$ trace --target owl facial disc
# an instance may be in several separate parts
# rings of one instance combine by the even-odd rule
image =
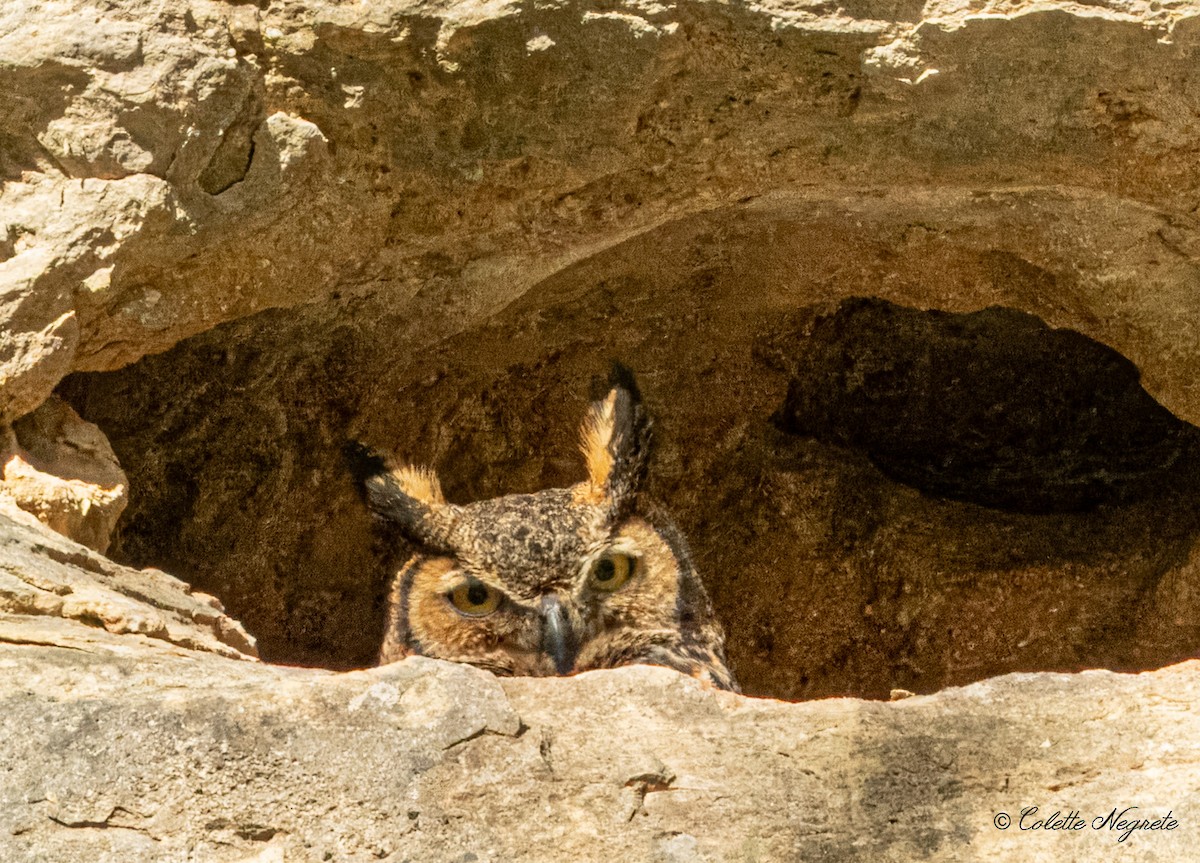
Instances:
[[[415,654],[468,663],[505,675],[560,675],[640,663],[669,667],[729,690],[737,688],[724,660],[724,637],[682,535],[663,511],[644,499],[641,489],[649,458],[651,424],[630,371],[616,366],[605,390],[599,388],[579,430],[587,477],[573,486],[504,496],[462,505],[449,504],[433,471],[388,461],[360,444],[347,446],[346,455],[369,508],[392,541],[415,552],[391,584],[381,663]]]

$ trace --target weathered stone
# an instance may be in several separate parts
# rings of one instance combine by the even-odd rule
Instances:
[[[1190,663],[1147,674],[1016,675],[893,703],[837,699],[793,705],[714,692],[666,668],[634,667],[557,679],[497,679],[483,671],[417,658],[377,669],[342,674],[235,662],[210,655],[181,655],[150,645],[131,652],[92,642],[79,650],[0,644],[0,754],[0,853],[12,863],[112,859],[221,861],[518,860],[983,860],[1185,860],[1195,842],[1200,722],[1188,706],[1200,697],[1200,666]],[[1022,829],[1055,812],[1078,811],[1087,826],[1075,832]],[[1129,806],[1128,819],[1175,819],[1125,836],[1102,819]],[[997,829],[1000,812],[1012,817],[1012,827]]]
[[[772,190],[797,186],[1002,189],[1071,185],[1110,195],[1110,215],[1120,222],[1150,205],[1162,212],[1160,273],[1173,282],[1195,239],[1194,79],[1200,17],[1188,3],[1016,4],[857,2],[837,11],[826,4],[763,3],[743,8],[699,1],[663,6],[410,5],[406,2],[239,4],[200,0],[175,8],[118,0],[103,11],[81,1],[21,3],[0,13],[1,288],[10,322],[0,349],[5,418],[26,414],[71,369],[112,369],[230,318],[352,289],[389,290],[400,303],[422,289],[435,295],[445,323],[426,321],[427,333],[488,315],[557,269],[651,227]],[[1192,352],[1163,355],[1114,344],[1142,366],[1163,403],[1187,419],[1200,418],[1196,394],[1171,369],[1196,363]],[[1151,315],[1170,328],[1186,299],[1154,274],[1141,273],[1145,286],[1123,303],[1111,329],[1136,334]],[[905,204],[912,221],[924,222],[928,204],[915,190]],[[1034,216],[1028,228],[1054,230],[1050,218]],[[1101,278],[1082,260],[1084,283]]]
[[[96,642],[120,653],[134,655],[151,645],[166,644],[245,659],[257,656],[254,643],[239,624],[227,616],[218,599],[193,591],[183,582],[156,569],[136,570],[121,566],[53,532],[0,495],[0,642],[82,648]]]
[[[56,397],[51,397],[32,413],[15,424],[11,443],[0,456],[3,464],[0,492],[57,532],[102,553],[107,549],[113,529],[127,502],[127,479],[104,436],[97,427],[80,419],[70,407]]]
[[[1107,368],[1143,403],[1126,360],[1187,437],[1200,420],[1200,162],[1200,17],[1190,0],[891,0],[720,2],[419,3],[29,0],[0,8],[0,429],[27,443],[54,388],[112,439],[133,489],[112,553],[137,565],[163,566],[226,602],[276,660],[350,668],[374,653],[386,568],[335,454],[353,436],[439,466],[456,500],[577,480],[574,428],[584,381],[613,354],[639,371],[660,431],[655,493],[678,514],[730,633],[730,658],[749,691],[791,697],[933,690],[1014,670],[1153,669],[1200,651],[1200,510],[1191,476],[1168,465],[1132,489],[1034,512],[1005,494],[971,499],[971,477],[928,483],[929,451],[896,451],[879,416],[866,435],[798,423],[821,439],[782,433],[768,422],[822,341],[818,322],[850,297],[959,314],[1000,306],[1115,350],[1069,353],[1070,375],[1103,400]],[[1187,859],[1195,845],[1195,663],[1142,674],[1013,675],[889,704],[844,700],[792,705],[708,693],[664,670],[629,669],[566,680],[498,681],[479,671],[418,662],[343,674],[242,662],[254,644],[219,604],[168,574],[113,565],[6,504],[0,526],[0,857],[5,860],[636,859]],[[1086,421],[1047,411],[1030,416],[1031,451],[1055,453],[1021,475],[1045,501],[1054,464],[1105,487],[1120,452],[1095,469]],[[992,819],[1034,805],[1100,817],[1115,807],[1180,818],[1176,830],[1141,834],[999,830]],[[74,523],[82,503],[57,526],[102,548],[107,530]],[[908,378],[917,402],[944,398],[936,378]],[[985,422],[947,426],[984,434],[981,451],[998,453]]]

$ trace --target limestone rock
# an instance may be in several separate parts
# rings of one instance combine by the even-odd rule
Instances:
[[[563,679],[497,679],[484,671],[415,658],[375,670],[338,673],[235,662],[215,656],[89,643],[76,650],[0,644],[0,756],[0,854],[13,863],[93,861],[99,859],[234,861],[508,860],[933,860],[1185,860],[1195,842],[1200,722],[1188,706],[1200,696],[1200,666],[1190,663],[1147,674],[1016,675],[892,703],[840,699],[794,704],[717,693],[665,668],[633,667]],[[1086,827],[1078,831],[1021,830],[1056,812],[1078,812]],[[1132,806],[1126,817],[1160,826],[1124,834],[1103,819]]]
[[[1145,503],[1127,532],[1118,515],[1035,523],[932,504],[906,487],[880,484],[854,458],[771,437],[761,424],[782,405],[789,380],[770,364],[779,334],[795,333],[845,298],[875,296],[914,309],[967,313],[998,304],[1107,345],[1136,366],[1145,391],[1183,422],[1200,423],[1200,231],[1196,60],[1200,57],[1200,17],[1190,2],[938,2],[568,3],[546,8],[509,3],[328,2],[151,4],[143,0],[24,2],[0,14],[0,422],[29,414],[58,386],[79,413],[111,435],[136,492],[114,555],[167,568],[224,598],[275,659],[350,667],[371,656],[383,570],[334,466],[344,437],[367,434],[411,456],[461,464],[458,489],[471,496],[570,480],[570,445],[529,462],[530,442],[556,439],[567,397],[608,356],[620,356],[663,391],[665,495],[697,544],[729,527],[708,517],[716,497],[757,540],[700,546],[714,593],[728,606],[744,664],[784,695],[834,693],[854,657],[853,691],[922,690],[1006,670],[1105,664],[1142,668],[1195,654],[1199,635],[1163,592],[1193,602],[1191,497]],[[1010,570],[1031,581],[1039,631],[1061,628],[1044,599],[1066,582],[1095,597],[1063,640],[960,625],[957,610],[1003,593]],[[526,377],[548,398],[520,417],[497,409]],[[163,366],[150,359],[123,378],[62,380],[68,372],[114,370],[179,344]],[[1160,639],[1146,647],[1135,625],[1110,626],[1115,609],[1155,604],[1139,618]],[[926,603],[960,590],[969,594],[933,615]],[[813,597],[800,616],[776,596]],[[743,602],[742,572],[757,599]]]
[[[84,429],[52,393],[110,438],[133,490],[112,554],[143,569],[116,564],[56,533],[4,497],[0,511],[0,859],[18,861],[123,859],[220,861],[597,859],[756,860],[1186,859],[1195,849],[1197,664],[1200,635],[1200,495],[1185,440],[1200,422],[1200,162],[1200,15],[1188,0],[758,0],[750,4],[576,0],[555,4],[323,0],[292,2],[29,0],[0,7],[0,427],[14,482],[35,479],[12,455],[54,476],[23,502],[69,535],[103,549],[120,496],[71,486],[66,455]],[[466,499],[573,481],[579,386],[611,355],[638,369],[661,431],[656,493],[678,514],[730,633],[730,656],[748,690],[779,695],[926,693],[884,704],[843,698],[795,705],[707,692],[665,670],[627,669],[564,680],[498,680],[476,670],[418,661],[348,674],[258,663],[242,618],[272,660],[352,669],[374,653],[386,568],[335,454],[353,436],[444,467],[449,495]],[[901,305],[917,321],[993,307],[1096,348],[1056,356],[1093,395],[1116,368],[1123,398],[1174,431],[1150,442],[1151,470],[1129,483],[1105,413],[1090,424],[1048,410],[1000,427],[1032,434],[1012,456],[985,423],[987,406],[963,395],[966,422],[937,425],[947,376],[895,373],[929,340],[883,364],[899,415],[854,401],[851,376],[826,393],[797,363],[846,345],[821,328],[849,297]],[[1150,819],[1174,812],[1178,827],[1121,837],[1091,820],[1128,806]],[[1088,827],[1071,833],[1020,830],[1020,811],[1080,811]],[[936,431],[956,436],[941,454],[999,456],[976,472],[929,456]],[[1054,506],[1027,506],[987,471],[1019,463],[1019,484]],[[896,418],[923,422],[917,453],[886,434]],[[1016,339],[962,354],[966,366],[1026,343]],[[1102,666],[1150,672],[993,675]],[[109,454],[90,438],[91,470]],[[107,468],[95,489],[124,484]],[[1063,368],[1047,360],[1032,385]]]
[[[1200,664],[1192,662],[1136,676],[1102,672],[1014,675],[889,703],[838,699],[791,704],[715,691],[666,668],[632,667],[565,678],[501,680],[478,669],[416,657],[377,669],[342,673],[248,662],[228,619],[165,573],[127,571],[56,535],[19,510],[12,519],[0,515],[3,569],[0,629],[0,858],[15,863],[70,863],[110,858],[156,862],[188,857],[198,863],[273,861],[657,859],[672,860],[1020,860],[1188,859],[1200,776],[1200,721],[1189,707],[1200,695]],[[1053,812],[1078,812],[1085,828],[1069,832],[1031,828]],[[1122,819],[1144,825],[1131,832],[1114,824]]]
[[[1180,286],[1194,283],[1196,142],[1194,67],[1200,18],[1188,2],[917,3],[868,0],[843,5],[761,2],[743,8],[705,2],[659,5],[576,2],[542,10],[513,5],[310,2],[268,5],[197,0],[182,6],[115,0],[101,13],[86,1],[23,3],[0,12],[0,304],[0,417],[11,420],[37,407],[67,371],[116,368],[234,317],[351,290],[391,291],[396,302],[431,293],[439,320],[425,320],[425,332],[454,330],[462,316],[479,321],[558,269],[647,229],[765,192],[788,188],[1001,189],[1016,202],[1030,186],[1081,187],[1109,196],[1117,220],[1148,205],[1161,213],[1162,276],[1126,298],[1109,330],[1123,335],[1165,404],[1186,419],[1200,419],[1196,394],[1174,368],[1196,369],[1193,351],[1163,357],[1135,343],[1151,316],[1168,327],[1190,308]],[[906,205],[917,222],[926,218],[921,192]],[[1082,263],[1084,285],[1106,277]],[[1086,334],[1108,337],[1084,318]]]
[[[105,437],[95,425],[85,422],[64,402],[53,396],[15,425],[12,447],[3,456],[3,472],[0,491],[55,531],[103,554],[108,546],[112,531],[127,502],[127,479]]]
[[[117,565],[100,555],[53,532],[29,514],[17,508],[13,502],[0,495],[0,643],[82,648],[98,643],[130,656],[165,644],[195,650],[244,659],[256,657],[254,642],[237,622],[226,616],[219,600],[193,590],[183,582],[156,569],[135,570]]]

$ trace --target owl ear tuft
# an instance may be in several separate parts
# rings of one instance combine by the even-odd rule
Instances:
[[[431,550],[449,551],[451,530],[454,522],[456,508],[446,502],[436,475],[432,470],[408,465],[394,465],[377,452],[355,441],[349,441],[343,449],[343,455],[360,492],[375,518],[384,525],[395,528],[407,539]]]
[[[593,381],[593,400],[581,428],[581,447],[587,466],[592,494],[611,501],[620,510],[631,504],[644,475],[650,451],[651,422],[645,410],[633,373],[623,365],[614,363],[607,382]]]

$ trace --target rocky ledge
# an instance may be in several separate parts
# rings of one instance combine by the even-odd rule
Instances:
[[[0,518],[6,551],[0,603],[0,857],[13,863],[136,861],[509,861],[514,860],[811,861],[1106,860],[1184,860],[1196,844],[1200,805],[1200,663],[1190,662],[1148,673],[1013,674],[929,695],[884,702],[843,698],[793,704],[714,691],[668,669],[634,667],[553,679],[501,679],[471,667],[413,658],[382,668],[341,673],[256,663],[227,621],[164,574],[119,568],[32,526]],[[85,612],[59,613],[32,592],[70,602],[86,585],[109,593]],[[1072,813],[1081,829],[1054,829]]]
[[[477,669],[415,658],[383,668],[343,673],[263,665],[181,647],[146,626],[138,637],[114,635],[75,619],[34,617],[9,611],[0,621],[0,718],[5,766],[0,777],[0,847],[9,861],[179,860],[211,861],[430,860],[954,860],[1183,859],[1195,842],[1200,766],[1200,663],[1136,675],[1104,673],[1015,675],[890,703],[841,698],[795,705],[710,691],[674,672],[641,666],[565,679],[499,679]],[[1020,810],[1035,805],[1042,816],[1077,810],[1090,824],[1080,831],[1021,831]],[[1093,819],[1130,806],[1126,819],[1176,818],[1177,827],[1125,832]],[[1003,812],[1015,820],[1008,829],[997,829]]]

